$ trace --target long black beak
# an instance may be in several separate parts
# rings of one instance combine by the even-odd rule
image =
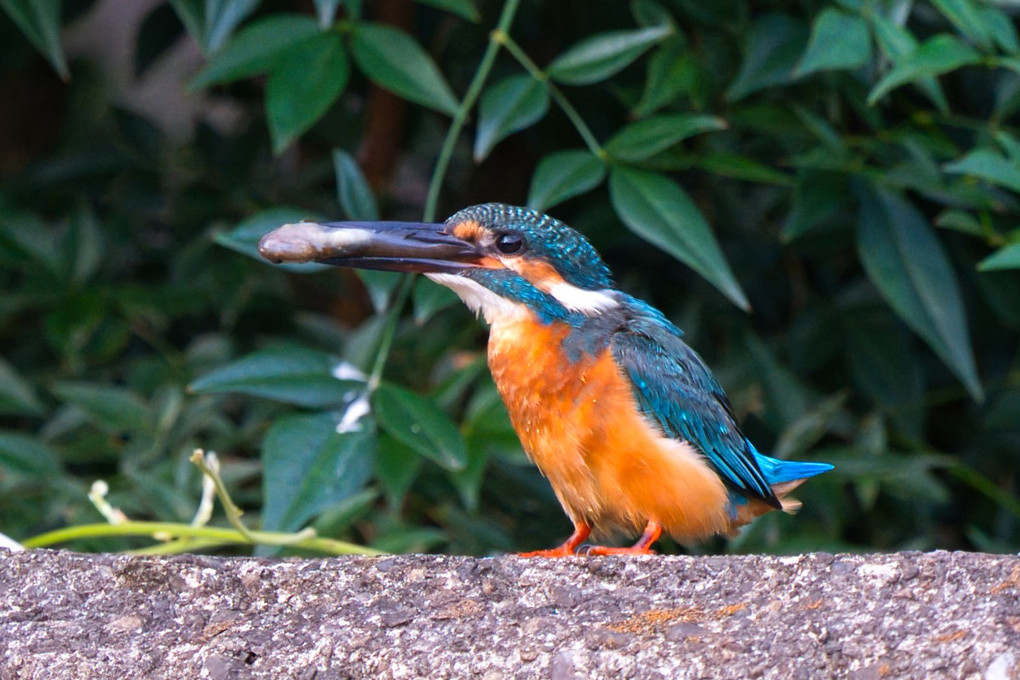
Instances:
[[[482,255],[475,246],[444,231],[444,224],[397,222],[343,222],[327,223],[301,222],[281,226],[263,237],[259,242],[258,251],[263,258],[275,263],[302,263],[313,262],[370,269],[424,273],[454,273],[477,265]]]

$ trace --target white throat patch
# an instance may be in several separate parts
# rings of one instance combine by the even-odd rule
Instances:
[[[454,291],[476,315],[481,314],[490,325],[500,321],[524,318],[530,315],[526,305],[502,297],[472,279],[452,274],[438,273],[427,273],[427,278]],[[595,316],[608,309],[618,306],[619,302],[608,290],[596,291],[586,290],[565,282],[559,282],[550,286],[546,292],[551,295],[567,310],[581,313],[587,316]]]
[[[454,291],[467,306],[477,315],[481,314],[490,325],[503,321],[526,318],[530,313],[524,304],[505,299],[471,279],[453,274],[437,273],[426,273],[427,278]]]

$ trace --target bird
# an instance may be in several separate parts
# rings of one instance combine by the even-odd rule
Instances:
[[[782,460],[761,454],[741,431],[733,407],[706,363],[683,339],[683,333],[660,310],[616,288],[609,269],[587,238],[557,219],[528,208],[492,203],[463,208],[442,223],[392,222],[301,222],[284,225],[263,236],[257,248],[262,257],[274,263],[317,262],[348,267],[420,273],[451,290],[489,325],[488,366],[525,453],[547,479],[575,530],[558,547],[522,553],[525,557],[650,554],[663,533],[684,545],[719,535],[731,536],[753,519],[771,510],[796,511],[801,504],[787,494],[808,478],[832,469],[827,463]],[[623,547],[585,543],[588,539],[639,535],[636,543]]]

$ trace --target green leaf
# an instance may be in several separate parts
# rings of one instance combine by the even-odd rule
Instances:
[[[814,446],[828,433],[834,430],[834,422],[847,415],[844,406],[848,396],[848,390],[841,390],[817,403],[784,428],[769,454],[781,459],[796,458]]]
[[[351,220],[374,221],[379,219],[379,213],[377,203],[374,195],[356,160],[349,154],[342,150],[334,150],[333,156],[336,179],[338,201],[344,214]]]
[[[95,215],[87,205],[83,204],[76,209],[70,220],[68,231],[64,245],[64,254],[65,272],[71,282],[81,284],[91,279],[101,266],[105,252],[103,233]]]
[[[887,19],[877,12],[869,12],[867,16],[872,26],[877,44],[885,56],[895,64],[908,57],[916,51],[918,43],[915,37],[906,29]],[[916,84],[936,105],[941,112],[948,112],[948,104],[941,87],[936,79],[932,76],[926,76],[917,80]]]
[[[60,0],[0,0],[0,6],[37,50],[45,57],[63,80],[68,80],[70,76],[60,37],[60,18],[61,4]]]
[[[887,58],[894,62],[913,53],[918,45],[918,41],[906,28],[876,12],[869,12],[866,16],[870,20],[878,47]]]
[[[413,449],[423,456],[450,470],[462,470],[467,462],[466,448],[461,433],[450,419],[429,400],[407,390],[388,383],[382,383],[372,395],[373,409],[381,427],[397,440]]]
[[[197,379],[189,385],[189,391],[196,394],[239,393],[307,407],[333,406],[350,400],[353,391],[363,384],[364,376],[351,366],[324,352],[297,346],[283,346],[259,350]]]
[[[344,7],[346,16],[353,22],[360,22],[363,15],[363,5],[366,0],[343,0]]]
[[[565,84],[576,85],[590,84],[604,80],[625,68],[649,48],[674,32],[670,26],[655,26],[641,29],[607,32],[590,37],[569,48],[549,65],[546,72],[551,79]]]
[[[981,428],[984,432],[997,430],[1002,431],[1016,431],[1020,422],[1020,390],[1015,387],[1006,387],[996,395],[995,403],[990,404],[988,410],[983,414]]]
[[[999,129],[993,133],[996,140],[1005,150],[1009,159],[1020,164],[1020,141],[1004,130]]]
[[[196,89],[249,77],[269,71],[287,49],[317,34],[319,29],[314,20],[304,15],[288,14],[275,14],[250,24],[236,34],[210,61],[189,84],[189,88]]]
[[[476,355],[472,357],[464,357],[454,361],[450,371],[434,389],[431,395],[436,404],[445,409],[460,407],[469,390],[478,380],[484,372],[488,376],[485,355]],[[461,426],[466,436],[471,430],[471,425],[468,420],[466,412]]]
[[[353,55],[360,69],[378,85],[405,99],[451,115],[455,114],[458,107],[458,101],[433,60],[411,36],[397,29],[380,24],[359,23],[353,34]]]
[[[692,136],[706,132],[722,130],[727,127],[726,122],[718,117],[702,114],[684,113],[657,115],[656,116],[629,124],[616,133],[605,145],[605,150],[615,159],[627,162],[634,162],[644,160]]]
[[[374,309],[378,315],[388,308],[391,295],[399,284],[403,275],[395,272],[363,269],[356,269],[355,273],[366,288]]]
[[[248,256],[265,264],[269,264],[258,254],[257,244],[264,235],[282,225],[306,220],[319,221],[325,218],[306,210],[289,207],[277,207],[262,211],[244,220],[229,232],[218,232],[212,237],[217,244]],[[302,273],[311,273],[330,269],[328,265],[313,263],[295,264],[274,265],[284,270]]]
[[[450,480],[454,485],[466,509],[472,512],[477,510],[485,471],[489,460],[488,447],[475,445],[468,448],[468,459],[464,468],[458,471],[449,473]]]
[[[435,283],[421,276],[415,283],[412,293],[415,323],[420,326],[430,319],[437,312],[459,302],[459,298],[453,291],[446,287]]]
[[[1011,161],[995,150],[984,148],[980,148],[972,151],[961,159],[944,165],[943,170],[948,173],[963,174],[980,178],[997,185],[1007,187],[1013,191],[1020,192],[1020,166],[1017,162]]]
[[[836,152],[845,153],[846,145],[841,135],[825,117],[816,114],[798,104],[793,106],[793,112],[806,129],[810,133],[827,148]]]
[[[997,321],[1001,322],[1003,326],[1012,329],[1020,328],[1020,279],[1012,273],[1008,273],[1004,276],[978,276],[975,281],[982,299],[988,306]]]
[[[266,90],[266,111],[275,154],[279,154],[297,137],[311,127],[330,107],[346,86],[350,70],[347,56],[340,35],[328,32],[318,34],[289,47],[280,54],[270,73]]]
[[[920,212],[902,196],[882,188],[864,186],[860,192],[861,205],[858,217],[857,246],[862,263],[870,279],[893,309],[936,353],[961,380],[976,401],[982,401],[983,394],[970,343],[963,302],[953,268],[940,242]]]
[[[205,0],[205,14],[204,47],[206,52],[216,52],[229,37],[238,24],[254,10],[259,3],[259,0]]]
[[[960,210],[946,210],[939,214],[935,219],[934,224],[941,228],[949,229],[976,237],[983,238],[985,231],[978,219],[970,213]]]
[[[477,8],[472,0],[417,0],[418,3],[431,6],[438,9],[451,13],[471,22],[476,23],[480,22],[481,16]]]
[[[845,206],[845,198],[847,194],[847,180],[845,175],[837,172],[822,172],[802,171],[802,175],[798,180],[794,196],[794,205],[782,229],[781,240],[787,244],[822,223],[836,216]]]
[[[319,536],[338,537],[356,522],[370,514],[380,497],[380,493],[375,487],[370,487],[336,503],[331,504],[323,509],[312,525]]]
[[[395,510],[400,509],[407,492],[419,473],[423,462],[422,457],[412,448],[395,438],[384,434],[380,436],[375,456],[376,474],[385,494],[389,507]]]
[[[886,455],[863,455],[859,449],[839,447],[822,449],[817,452],[821,459],[832,462],[835,466],[834,474],[857,480],[879,480],[891,492],[899,495],[911,502],[916,502],[920,499],[927,499],[940,504],[949,502],[949,496],[944,484],[930,472],[934,469],[953,466],[957,461],[953,456],[915,452],[908,455],[891,451]]]
[[[787,243],[836,216],[844,206],[848,186],[845,176],[841,173],[802,171],[795,187],[792,209],[781,233],[781,240]]]
[[[325,30],[331,27],[335,20],[337,9],[344,0],[313,0],[315,5],[320,27]]]
[[[990,61],[996,66],[1009,69],[1017,74],[1020,74],[1020,58],[1014,57],[999,57]],[[1008,102],[1011,102],[1017,98],[1016,94],[1012,93],[1011,92],[1007,98]],[[999,102],[997,105],[1000,109],[1003,105],[1003,102]],[[1015,104],[1010,104],[1010,110],[1015,108]]]
[[[1011,19],[997,7],[984,6],[977,8],[988,33],[997,45],[1004,51],[1010,54],[1020,53],[1020,40],[1018,40],[1017,30]]]
[[[57,453],[40,438],[17,432],[5,431],[0,431],[0,477],[5,472],[13,472],[34,475],[55,475],[59,473],[61,467]]]
[[[978,266],[979,271],[990,271],[1012,269],[1020,269],[1020,243],[1012,243],[1001,248],[991,255],[981,261]]]
[[[171,5],[184,25],[188,33],[196,42],[203,51],[205,50],[204,36],[205,30],[205,8],[202,0],[170,0]]]
[[[204,53],[216,52],[230,36],[236,26],[256,8],[260,0],[169,0],[189,34],[196,40]]]
[[[657,173],[614,166],[611,172],[609,185],[611,200],[617,214],[631,231],[690,266],[745,312],[751,309],[748,301],[735,278],[707,222],[699,210],[679,185],[667,177]]]
[[[761,415],[774,429],[784,430],[806,414],[813,404],[817,403],[818,397],[787,365],[781,362],[757,334],[750,332],[745,333],[744,338],[753,366],[754,374],[759,381],[764,392],[765,412]]]
[[[647,75],[641,99],[634,109],[635,118],[643,118],[678,99],[682,94],[691,92],[695,89],[701,79],[702,68],[682,37],[678,35],[667,39],[657,46],[648,60]],[[692,100],[698,101],[692,92]]]
[[[464,424],[468,436],[475,446],[483,446],[492,454],[516,464],[526,464],[528,460],[524,452],[505,405],[495,385],[491,380],[483,362],[477,362],[484,376],[472,393],[465,409]]]
[[[670,25],[674,24],[672,16],[668,10],[655,0],[632,0],[631,5],[631,12],[639,26],[645,27],[665,25]]]
[[[590,152],[581,150],[570,150],[549,154],[540,161],[533,175],[528,200],[528,206],[537,210],[543,210],[568,199],[591,190],[598,186],[604,180],[606,169],[604,163]]]
[[[487,90],[482,96],[479,107],[479,119],[474,147],[474,158],[477,163],[484,160],[495,145],[507,136],[531,126],[543,118],[549,107],[549,95],[545,85],[527,74],[508,77]]]
[[[299,414],[279,418],[267,431],[262,445],[263,493],[262,528],[271,531],[296,531],[326,508],[361,491],[372,475],[375,428],[366,427],[358,431],[337,433],[335,418],[329,414]]]
[[[876,306],[866,309],[849,311],[843,321],[839,335],[844,347],[851,376],[862,392],[876,402],[888,416],[895,421],[904,435],[919,441],[923,432],[924,416],[924,369],[913,339],[894,315]]]
[[[0,359],[0,414],[11,415],[28,415],[37,416],[42,415],[45,411],[44,407],[32,387],[7,361]]]
[[[780,186],[791,186],[795,183],[789,176],[772,168],[747,157],[736,154],[726,153],[713,153],[705,156],[697,160],[695,164],[713,174],[721,175],[743,180]]]
[[[746,42],[748,47],[739,71],[727,91],[725,96],[731,101],[737,101],[752,93],[765,88],[794,81],[794,68],[807,43],[807,31],[802,23],[786,15],[769,14],[757,19]]]
[[[966,37],[977,45],[981,50],[989,50],[991,46],[991,35],[989,29],[981,14],[980,8],[970,0],[932,0],[932,4]]]
[[[920,80],[925,77],[933,77],[980,61],[980,54],[971,47],[950,35],[942,34],[934,37],[922,44],[913,53],[898,60],[890,71],[870,92],[867,99],[868,104],[872,105],[890,91],[904,84]]]
[[[815,19],[807,48],[795,72],[796,78],[819,71],[851,69],[859,68],[870,62],[872,46],[868,24],[862,19],[832,8],[826,8]]]
[[[63,401],[79,409],[98,426],[111,433],[136,432],[147,430],[152,421],[150,409],[138,395],[125,388],[93,383],[77,382],[62,382],[53,387],[52,392]]]

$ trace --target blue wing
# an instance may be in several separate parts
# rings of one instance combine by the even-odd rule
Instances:
[[[609,344],[616,360],[632,382],[639,407],[644,415],[658,424],[668,436],[689,442],[696,447],[729,486],[747,496],[760,499],[777,508],[782,507],[755,456],[755,450],[740,430],[728,399],[703,360],[681,338],[681,332],[653,308],[633,298],[627,304],[632,314],[614,332]]]

